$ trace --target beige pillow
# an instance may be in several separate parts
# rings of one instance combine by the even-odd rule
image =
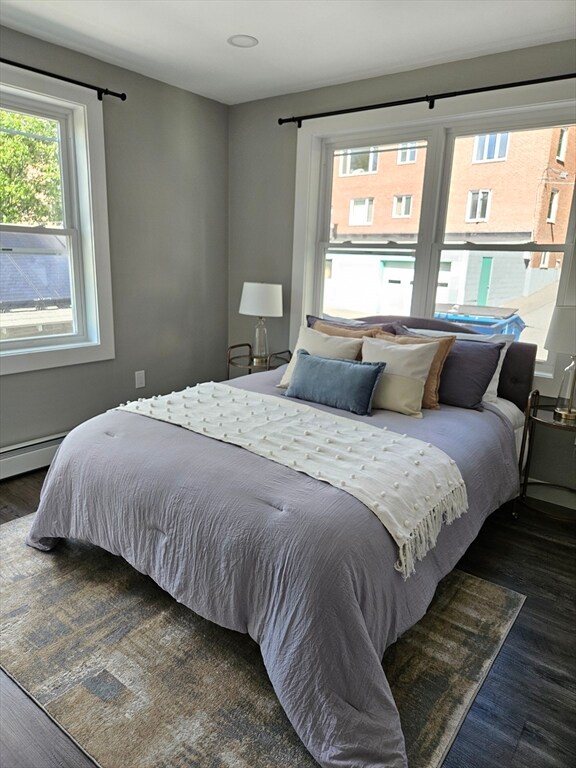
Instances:
[[[439,346],[431,366],[425,383],[422,401],[422,408],[427,409],[439,409],[439,394],[440,377],[446,358],[450,351],[456,339],[456,336],[448,336],[440,338],[427,338],[411,336],[397,336],[383,332],[378,332],[374,337],[387,340],[394,343],[403,344],[419,344],[428,343],[431,341],[438,342]]]
[[[432,344],[399,344],[388,340],[365,337],[362,348],[362,360],[370,362],[386,362],[386,366],[381,376],[374,395],[373,408],[389,410],[421,418],[422,401],[425,383],[439,346],[437,340]]]
[[[290,382],[297,360],[297,353],[298,349],[304,349],[311,354],[326,358],[333,358],[353,360],[357,358],[362,348],[363,338],[351,338],[329,335],[301,325],[297,342],[290,362],[280,382],[277,386],[286,388]]]

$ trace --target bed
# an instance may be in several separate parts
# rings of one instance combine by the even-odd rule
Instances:
[[[296,371],[308,350],[294,355],[288,388],[279,387],[288,375],[288,367],[238,378],[207,390],[195,389],[129,404],[95,417],[73,430],[63,442],[48,472],[27,544],[56,553],[59,539],[72,538],[87,541],[121,556],[196,613],[222,626],[248,634],[259,644],[268,675],[280,702],[304,745],[323,768],[406,768],[406,756],[399,716],[380,661],[386,648],[424,615],[440,580],[451,571],[475,537],[489,514],[518,494],[517,433],[532,384],[536,346],[509,341],[498,349],[498,364],[489,381],[498,388],[493,400],[471,408],[447,404],[421,410],[421,417],[379,408],[365,415],[290,395]],[[370,430],[372,440],[384,439],[392,452],[406,443],[424,459],[429,449],[446,457],[449,471],[458,473],[466,493],[466,509],[458,509],[450,524],[442,524],[429,546],[406,571],[399,568],[399,544],[371,507],[333,477],[326,479],[291,463],[294,459],[273,459],[260,449],[274,434],[249,446],[237,445],[233,424],[243,424],[237,411],[213,428],[228,431],[225,436],[174,419],[175,403],[196,413],[187,398],[210,399],[213,391],[224,395],[238,410],[246,400],[253,421],[268,408],[297,405],[297,421],[320,451],[334,440],[309,428],[306,419],[318,421],[338,439],[339,429]],[[335,326],[328,334],[314,328],[315,318],[309,318],[307,329],[340,342],[361,335],[361,344],[383,332],[385,350],[390,337],[455,330],[454,324],[417,318],[375,317]],[[355,459],[346,453],[345,436],[339,455],[329,461],[331,472]],[[388,451],[385,466],[402,480],[404,474]],[[458,381],[467,378],[456,355],[452,371]],[[406,485],[418,486],[420,481],[406,470]],[[316,467],[317,454],[308,446],[306,456]],[[387,365],[380,366],[376,386],[381,386]],[[282,454],[289,440],[279,428],[286,441],[276,446]],[[311,362],[330,358],[312,352]],[[451,352],[437,380],[440,386]],[[357,373],[349,353],[350,369]]]

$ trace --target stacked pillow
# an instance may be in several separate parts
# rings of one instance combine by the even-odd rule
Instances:
[[[389,341],[382,338],[374,339],[366,337],[363,344],[362,353],[363,360],[373,362],[386,362],[386,369],[383,373],[374,396],[374,408],[390,410],[413,416],[421,417],[422,403],[426,381],[435,356],[439,349],[439,342],[401,345],[395,341]]]
[[[466,408],[482,409],[481,400],[495,398],[502,364],[511,339],[473,334],[448,333],[406,328],[398,323],[377,324],[333,318],[307,317],[309,325],[301,327],[294,354],[278,386],[286,389],[289,396],[320,403],[362,414],[369,414],[372,408],[390,410],[420,418],[422,409],[438,409],[441,403]]]
[[[449,356],[448,365],[443,371],[442,387],[439,393],[440,402],[466,408],[481,408],[481,402],[496,402],[500,374],[508,348],[514,340],[514,335],[455,333],[455,345]],[[433,340],[438,340],[447,336],[446,332],[427,329],[409,329],[397,323],[394,332],[409,335],[415,335]],[[481,348],[472,345],[482,344]]]

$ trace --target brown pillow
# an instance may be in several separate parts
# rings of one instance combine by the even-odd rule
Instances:
[[[424,387],[424,391],[422,403],[422,408],[427,409],[439,409],[439,389],[441,372],[447,357],[456,339],[457,336],[435,337],[402,336],[390,334],[380,331],[375,334],[375,338],[381,338],[391,342],[402,344],[419,344],[432,342],[440,342],[438,350],[435,355]]]

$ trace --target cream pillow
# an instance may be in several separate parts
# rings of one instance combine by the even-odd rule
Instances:
[[[369,362],[386,362],[386,366],[377,386],[373,401],[373,408],[389,410],[421,418],[422,402],[425,384],[434,358],[439,348],[438,342],[427,344],[401,344],[365,337],[362,348],[362,360]]]
[[[439,409],[439,391],[441,372],[447,357],[455,341],[456,336],[448,336],[435,339],[431,338],[423,338],[412,335],[410,336],[397,336],[382,332],[375,333],[376,338],[384,339],[392,343],[405,344],[438,343],[438,349],[431,366],[425,383],[422,404],[422,409]]]
[[[297,342],[290,362],[280,382],[277,387],[286,388],[290,382],[298,358],[297,351],[304,348],[309,354],[321,357],[352,360],[356,359],[362,347],[363,338],[347,338],[325,334],[307,327],[301,326]]]

